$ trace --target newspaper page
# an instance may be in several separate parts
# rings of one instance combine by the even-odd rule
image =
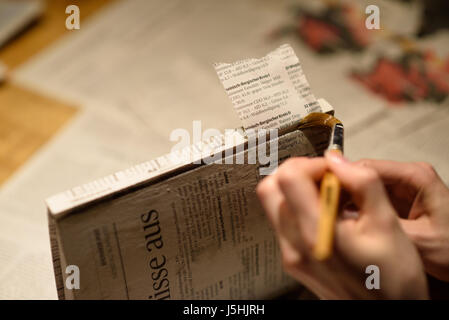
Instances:
[[[320,107],[312,93],[299,61],[290,45],[285,44],[261,59],[252,59],[244,60],[233,63],[217,63],[215,67],[218,75],[245,129],[258,129],[281,128],[301,119],[310,112],[321,112]]]

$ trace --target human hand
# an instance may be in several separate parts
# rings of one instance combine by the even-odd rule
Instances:
[[[426,280],[422,263],[416,249],[401,228],[396,217],[396,213],[389,201],[381,180],[375,170],[347,162],[343,157],[331,152],[324,158],[292,158],[283,163],[274,174],[265,178],[257,187],[257,193],[278,238],[285,270],[292,276],[313,291],[321,298],[329,299],[370,298],[395,299],[420,299],[428,297]],[[313,258],[313,250],[317,236],[317,226],[319,215],[319,192],[317,184],[328,169],[334,172],[339,179],[344,189],[357,207],[359,215],[357,219],[339,219],[336,224],[335,235],[335,249],[331,258],[322,262]],[[380,270],[380,290],[368,290],[365,285],[365,268],[370,265],[377,265]]]
[[[423,162],[412,163],[378,160],[361,160],[356,163],[360,166],[375,170],[383,181],[391,201],[399,215],[399,220],[403,229],[418,249],[423,261],[426,271],[434,277],[444,281],[449,281],[449,188],[444,184],[431,165]]]

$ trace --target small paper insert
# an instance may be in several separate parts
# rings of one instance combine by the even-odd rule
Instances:
[[[278,129],[300,120],[311,112],[320,112],[321,108],[311,90],[298,59],[290,45],[284,44],[261,59],[250,59],[229,63],[215,63],[215,69],[240,119],[245,130],[250,129]]]

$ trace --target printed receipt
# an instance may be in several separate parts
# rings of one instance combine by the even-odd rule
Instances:
[[[311,112],[320,112],[321,108],[311,90],[298,59],[290,45],[286,44],[260,59],[250,59],[229,63],[215,63],[215,69],[245,129],[262,129],[281,128],[299,120]]]

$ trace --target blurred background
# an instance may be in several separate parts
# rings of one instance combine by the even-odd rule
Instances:
[[[169,140],[170,132],[178,127],[192,131],[192,120],[201,120],[203,128],[226,129],[240,127],[240,123],[213,68],[213,63],[261,57],[287,42],[294,48],[315,96],[326,99],[334,108],[336,116],[342,120],[346,127],[345,154],[352,160],[371,158],[431,162],[445,181],[449,181],[449,2],[445,0],[302,1],[262,0],[46,0],[0,0],[0,299],[56,299],[44,200],[49,196],[169,152],[174,143]],[[380,8],[380,30],[369,30],[365,27],[366,7],[374,4]],[[66,19],[71,15],[65,11],[68,5],[77,5],[80,11],[80,29],[67,30]]]

